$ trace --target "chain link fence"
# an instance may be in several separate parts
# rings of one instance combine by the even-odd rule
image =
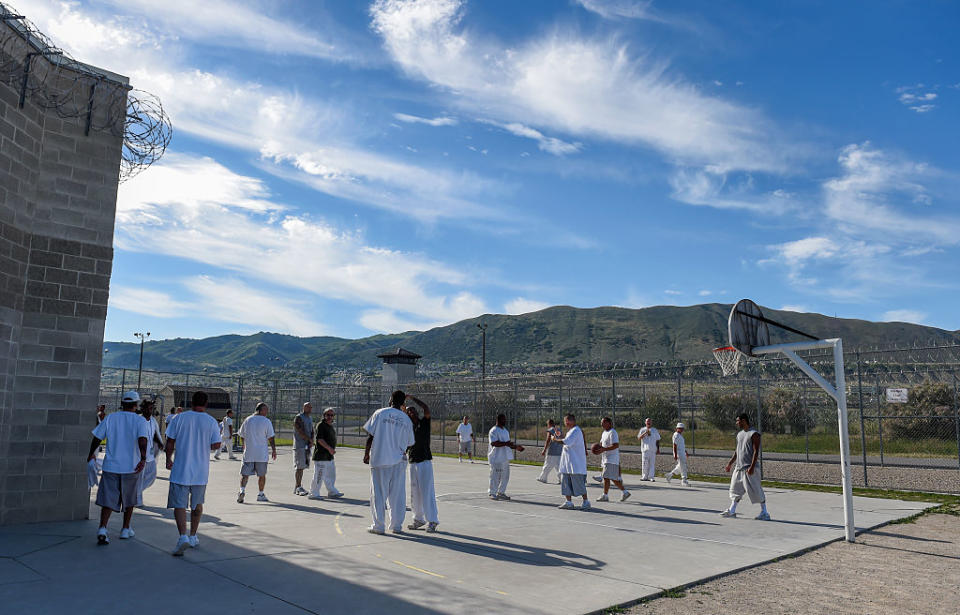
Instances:
[[[521,457],[537,462],[548,418],[562,422],[564,414],[575,414],[589,442],[599,441],[601,417],[610,416],[620,434],[624,467],[639,466],[639,444],[635,436],[648,417],[661,432],[658,472],[672,466],[671,435],[677,422],[683,422],[691,473],[719,476],[735,445],[735,415],[746,412],[763,435],[762,473],[765,479],[838,485],[840,480],[837,404],[822,390],[785,360],[748,361],[736,376],[723,378],[714,364],[701,363],[649,365],[589,372],[524,375],[471,380],[440,380],[409,383],[402,388],[431,407],[436,452],[457,453],[455,428],[464,416],[470,416],[476,438],[475,454],[486,455],[486,434],[501,412],[513,437],[529,446]],[[846,354],[848,421],[854,485],[960,493],[960,405],[958,399],[960,360],[936,346],[936,359],[916,348],[905,351],[859,351]],[[260,401],[268,403],[280,440],[291,439],[293,418],[307,400],[318,410],[335,407],[340,441],[354,445],[364,442],[363,423],[377,409],[383,406],[390,393],[377,382],[370,384],[307,383],[216,375],[104,369],[100,397],[109,409],[117,407],[123,390],[138,388],[142,394],[158,396],[158,409],[166,415],[172,406],[187,405],[193,390],[225,390],[239,425]],[[828,381],[833,379],[832,357],[812,355],[805,357]],[[902,397],[887,395],[893,389],[907,389]]]

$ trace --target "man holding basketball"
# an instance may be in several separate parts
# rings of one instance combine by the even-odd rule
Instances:
[[[498,414],[496,425],[490,429],[489,434],[488,462],[490,467],[490,482],[488,494],[491,500],[511,500],[505,493],[509,479],[510,471],[510,462],[514,457],[514,451],[524,451],[523,446],[512,442],[506,426],[506,414]]]

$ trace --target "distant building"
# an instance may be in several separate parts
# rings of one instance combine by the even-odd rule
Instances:
[[[166,385],[157,392],[158,402],[156,410],[165,417],[175,407],[182,407],[186,410],[192,408],[191,399],[194,392],[199,391],[207,392],[208,402],[207,410],[209,414],[219,421],[225,416],[227,410],[232,409],[230,393],[225,389],[217,387],[185,387],[181,385]]]
[[[417,361],[422,356],[399,347],[394,351],[376,355],[383,360],[382,371],[382,386],[386,388],[394,388],[417,379]]]

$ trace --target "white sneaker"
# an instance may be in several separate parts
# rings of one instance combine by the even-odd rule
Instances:
[[[418,530],[425,525],[426,525],[426,521],[417,520],[415,519],[412,523],[408,525],[408,529],[411,530]]]
[[[681,485],[685,487],[689,487],[691,486],[689,482],[687,480],[683,480],[681,484]]]
[[[510,499],[512,498],[504,493],[500,493],[496,495],[496,499],[506,501],[512,500]]]
[[[622,493],[620,501],[623,502],[627,500],[631,495],[630,491],[624,490]]]
[[[257,499],[258,502],[269,502],[268,497],[262,492],[258,494]]]
[[[608,495],[606,494],[601,494],[597,499],[598,502],[605,502],[609,501]]]
[[[384,532],[385,533],[383,529],[379,529],[371,526],[366,530],[370,533],[380,535],[384,535]]]
[[[323,500],[324,498],[320,495],[311,494],[307,496],[309,500]]]
[[[564,509],[573,509],[574,507],[573,503],[570,501],[565,501],[557,508]]]
[[[245,492],[243,491],[239,491],[237,497],[237,503],[243,504],[245,496]]]
[[[98,546],[103,546],[109,544],[109,539],[107,529],[103,527],[98,529],[97,536],[97,542]]]
[[[120,533],[119,538],[122,539],[127,539],[131,538],[135,536],[135,532],[130,528],[123,528]]]
[[[582,510],[590,510],[592,507],[589,501],[590,500],[584,500],[581,505],[580,508]]]
[[[728,509],[720,513],[721,518],[722,517],[729,518],[734,518],[738,515],[737,514],[736,512],[732,512]]]
[[[538,477],[536,480],[540,482],[545,484],[549,482],[546,479]]]
[[[175,548],[172,553],[173,556],[183,556],[184,552],[190,547],[190,542],[188,537],[184,536],[180,536],[177,543]]]
[[[429,533],[433,533],[437,532],[437,530],[438,522],[430,522],[427,527],[426,532]]]
[[[199,540],[197,535],[190,535],[188,538],[189,543],[191,548],[197,548],[199,544]]]
[[[396,528],[392,528],[391,531],[394,534],[403,534],[403,530],[402,527],[398,527]]]
[[[332,494],[328,493],[327,497],[331,498],[336,499],[344,497],[344,495],[342,492],[338,492]]]

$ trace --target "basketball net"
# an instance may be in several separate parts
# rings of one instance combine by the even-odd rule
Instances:
[[[740,361],[743,354],[735,348],[731,346],[727,346],[714,349],[713,353],[718,363],[720,364],[723,376],[729,376],[737,373]]]

